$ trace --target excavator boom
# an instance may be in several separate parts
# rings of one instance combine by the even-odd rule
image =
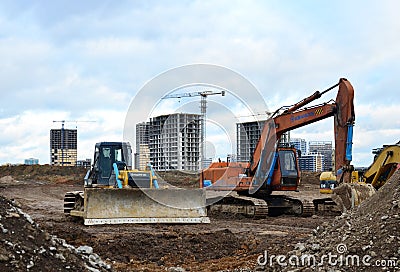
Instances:
[[[338,181],[350,182],[351,160],[353,128],[355,119],[354,106],[354,89],[347,79],[341,78],[338,83],[321,93],[317,92],[306,99],[299,102],[281,114],[267,121],[264,127],[259,140],[254,151],[250,167],[250,172],[255,174],[260,164],[267,165],[268,156],[262,154],[272,153],[275,148],[274,144],[285,132],[308,125],[315,122],[334,116],[335,152],[335,163]],[[339,88],[335,102],[333,102],[302,109],[299,108],[318,98],[324,93],[338,86]]]

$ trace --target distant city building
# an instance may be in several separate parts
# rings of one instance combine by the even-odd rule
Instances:
[[[323,166],[322,171],[329,171],[334,168],[333,167],[332,158],[333,151],[332,146],[332,142],[330,141],[310,141],[309,144],[309,153],[319,153],[323,155]]]
[[[86,159],[84,160],[77,160],[76,165],[77,167],[90,168],[91,166],[91,159]]]
[[[257,144],[261,134],[265,121],[256,122],[258,121],[249,122],[239,123],[236,124],[237,142],[237,161],[250,161],[255,148]]]
[[[154,170],[176,170],[199,171],[201,159],[200,152],[200,144],[201,128],[200,124],[201,118],[200,114],[176,113],[175,114],[163,115],[151,118],[149,122],[136,124],[136,143],[135,168],[143,168],[150,162]]]
[[[77,158],[77,129],[50,129],[50,164],[60,166],[76,166]]]
[[[28,158],[30,159],[25,159],[24,162],[25,165],[38,165],[39,163],[39,159],[33,158]]]
[[[144,122],[136,124],[136,153],[134,154],[135,164],[135,169],[144,170],[149,162],[150,162],[150,153],[148,137],[148,129],[149,123],[147,122]]]
[[[135,165],[137,166],[136,168],[140,170],[145,170],[147,166],[151,163],[150,160],[150,152],[149,145],[147,144],[140,144],[139,147],[138,154],[137,152],[138,158],[138,163]]]
[[[311,153],[309,154],[303,155],[299,158],[298,158],[300,170],[303,171],[307,171],[316,172],[323,171],[323,161],[324,157],[322,154],[318,153]]]
[[[295,148],[301,152],[301,155],[306,155],[307,153],[307,144],[305,139],[297,138],[291,138],[290,140],[290,144],[294,146]]]

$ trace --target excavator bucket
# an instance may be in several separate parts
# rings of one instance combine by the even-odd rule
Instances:
[[[376,189],[370,184],[362,183],[344,183],[337,187],[333,189],[332,200],[338,205],[342,212],[349,210],[358,205],[363,201],[370,197],[376,193]]]
[[[70,215],[75,216],[83,217],[85,225],[111,224],[134,223],[208,223],[210,222],[206,212],[206,200],[205,191],[202,189],[187,190],[183,189],[144,189],[126,188],[122,189],[110,188],[85,188],[84,195],[84,206],[83,211],[78,211],[72,210]]]

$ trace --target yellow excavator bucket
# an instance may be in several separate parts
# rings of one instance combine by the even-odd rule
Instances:
[[[85,188],[84,195],[84,206],[83,211],[72,210],[70,215],[82,217],[85,225],[110,224],[135,223],[209,223],[210,221],[206,212],[206,198],[204,189],[160,189],[144,188],[140,189],[134,188],[126,188],[122,189],[112,188]]]

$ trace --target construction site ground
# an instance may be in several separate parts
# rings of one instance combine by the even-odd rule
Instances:
[[[253,271],[257,265],[257,258],[266,251],[270,254],[285,254],[293,249],[296,244],[307,241],[314,230],[320,224],[333,222],[335,215],[318,215],[306,218],[285,215],[263,219],[255,220],[239,216],[231,216],[219,215],[211,218],[211,224],[187,225],[143,224],[121,225],[86,226],[80,223],[66,218],[63,213],[63,197],[66,191],[82,190],[82,179],[85,170],[75,168],[63,169],[47,166],[29,168],[20,166],[20,170],[16,167],[2,167],[0,178],[0,194],[9,199],[15,199],[26,213],[47,232],[65,240],[76,247],[84,245],[92,247],[94,252],[98,254],[107,264],[111,264],[114,271]],[[310,173],[303,175],[300,193],[311,198],[320,197],[319,188],[318,174]],[[194,186],[197,182],[175,176],[185,182]]]

